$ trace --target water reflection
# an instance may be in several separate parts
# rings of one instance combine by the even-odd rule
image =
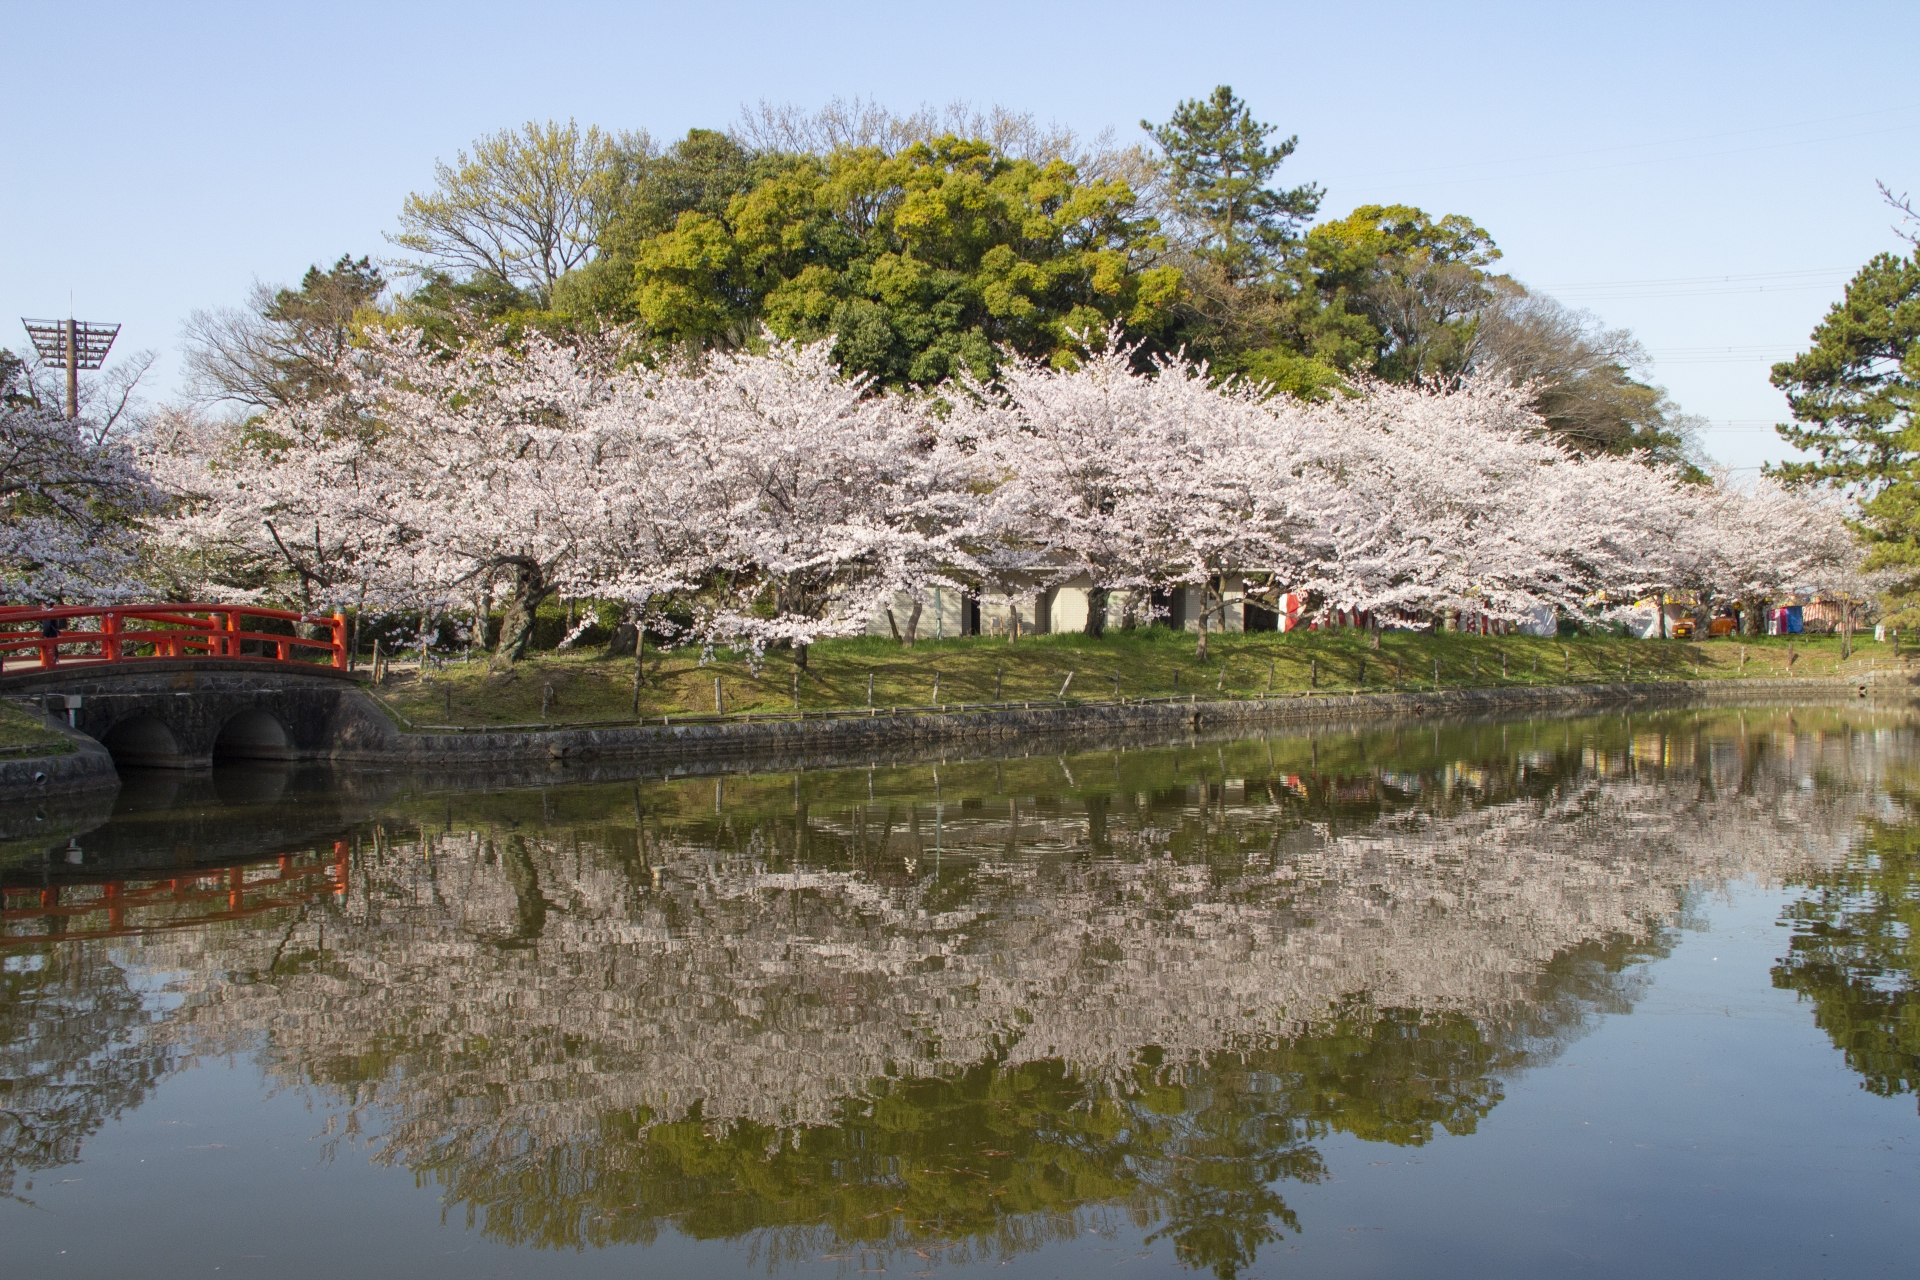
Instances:
[[[1627,1010],[1699,894],[1738,877],[1807,885],[1776,981],[1810,995],[1817,1019],[1876,1092],[1915,1087],[1913,731],[1905,715],[1780,711],[1410,728],[826,773],[463,792],[386,776],[217,775],[169,796],[130,787],[112,819],[75,837],[87,855],[19,857],[6,873],[3,1174],[17,1195],[191,1055],[250,1053],[282,1085],[316,1092],[338,1119],[330,1140],[411,1169],[493,1238],[559,1248],[649,1241],[666,1226],[697,1237],[751,1237],[765,1261],[918,1251],[952,1261],[1003,1258],[1109,1218],[1131,1220],[1195,1267],[1231,1276],[1296,1223],[1285,1188],[1326,1174],[1318,1142],[1334,1132],[1405,1146],[1475,1130],[1515,1073],[1553,1058],[1601,1012]]]
[[[1813,1004],[1815,1023],[1827,1034],[1869,1092],[1887,1096],[1920,1091],[1920,887],[1920,828],[1911,823],[1914,795],[1904,779],[1888,794],[1887,813],[1866,819],[1857,840],[1838,865],[1816,870],[1798,881],[1807,892],[1787,914],[1793,928],[1789,954],[1773,969],[1774,986],[1797,992]]]

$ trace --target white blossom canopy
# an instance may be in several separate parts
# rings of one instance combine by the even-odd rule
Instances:
[[[696,364],[651,368],[629,360],[622,334],[567,345],[539,335],[437,351],[414,332],[374,333],[345,369],[346,390],[321,402],[280,410],[236,432],[179,421],[150,439],[149,465],[179,505],[155,527],[156,545],[221,549],[203,564],[264,563],[299,581],[305,607],[345,602],[452,613],[484,605],[504,583],[619,601],[654,620],[672,610],[692,639],[753,649],[860,631],[894,596],[944,586],[1017,595],[1077,578],[1104,589],[1146,591],[1248,573],[1339,607],[1413,616],[1464,608],[1506,619],[1674,589],[1733,599],[1791,589],[1856,587],[1859,556],[1838,508],[1771,483],[1701,485],[1637,458],[1575,456],[1551,441],[1522,388],[1484,377],[1441,388],[1362,383],[1349,395],[1310,405],[1170,360],[1148,368],[1114,337],[1070,371],[1010,359],[998,384],[949,386],[932,396],[901,396],[840,375],[826,343],[713,354]],[[110,450],[97,465],[130,466]]]

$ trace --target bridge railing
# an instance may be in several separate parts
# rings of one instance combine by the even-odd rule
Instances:
[[[326,616],[259,607],[187,603],[110,606],[0,606],[0,672],[183,658],[212,657],[300,665],[324,664],[340,669],[347,668],[346,621],[339,613]],[[256,624],[268,620],[288,625],[288,632],[258,630]],[[302,625],[323,629],[315,639],[298,634]]]

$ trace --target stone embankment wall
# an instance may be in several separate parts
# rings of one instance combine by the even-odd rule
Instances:
[[[288,757],[483,773],[491,769],[616,762],[657,769],[740,760],[786,768],[819,768],[922,753],[950,745],[978,748],[1022,739],[1096,736],[1106,740],[1154,740],[1170,733],[1218,733],[1309,725],[1640,706],[1670,706],[1911,696],[1911,682],[1904,676],[1858,680],[1822,678],[1625,683],[1353,694],[1249,700],[1029,705],[1016,709],[648,725],[532,731],[425,733],[406,731],[365,692],[337,679],[268,697],[256,691],[241,700],[267,705],[291,727]],[[119,785],[110,754],[95,739],[54,724],[77,748],[66,755],[0,761],[0,803]],[[302,704],[293,713],[279,704],[296,693]],[[239,698],[238,690],[194,689],[202,697],[217,691]],[[109,699],[88,704],[92,714]]]
[[[368,700],[365,717],[349,725],[332,759],[455,767],[550,761],[624,760],[657,763],[776,755],[799,766],[865,759],[871,754],[1034,737],[1092,733],[1149,735],[1335,723],[1631,706],[1722,705],[1755,701],[1854,700],[1877,696],[1909,696],[1910,684],[1882,677],[1880,682],[1818,678],[1593,684],[1236,700],[1030,706],[1007,710],[679,724],[519,732],[405,733]]]

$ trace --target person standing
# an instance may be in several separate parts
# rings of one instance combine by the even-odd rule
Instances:
[[[48,616],[41,621],[40,632],[43,641],[57,641],[62,629],[62,620],[56,616]],[[40,648],[40,665],[45,668],[55,665],[58,660],[58,645],[43,643]],[[42,607],[50,610],[58,607],[57,602],[44,601]]]

